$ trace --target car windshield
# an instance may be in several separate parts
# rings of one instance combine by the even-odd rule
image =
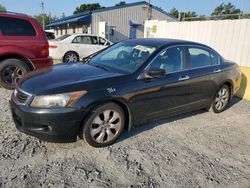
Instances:
[[[69,37],[71,35],[67,34],[62,36],[61,36],[55,39],[57,41],[61,41]]]
[[[116,44],[106,50],[105,50],[92,58],[88,63],[91,65],[106,69],[111,71],[115,71],[127,73],[132,73],[136,71],[146,60],[156,49],[155,47],[129,43],[123,42]]]

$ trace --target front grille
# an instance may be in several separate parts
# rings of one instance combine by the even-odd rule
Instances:
[[[18,91],[16,95],[16,97],[19,103],[25,103],[29,96],[27,94],[23,93],[20,91]]]
[[[31,95],[25,92],[20,90],[21,89],[15,89],[14,93],[13,94],[14,96],[13,97],[15,102],[20,105],[24,105],[27,104],[27,103],[29,100],[31,96]]]

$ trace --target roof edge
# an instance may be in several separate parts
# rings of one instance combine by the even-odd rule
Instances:
[[[54,22],[50,23],[53,24],[59,22],[64,21],[81,16],[88,15],[92,15],[90,14],[101,12],[117,9],[130,7],[134,6],[143,5],[148,5],[148,2],[144,1],[140,1],[138,2],[130,3],[118,6],[112,6],[98,9],[90,11],[86,11],[76,14],[71,15],[64,18],[58,19]],[[155,6],[151,4],[150,3],[151,8],[153,8],[162,13],[177,21],[179,19],[177,19],[159,7]]]
[[[144,1],[138,1],[140,2],[136,2],[122,5],[118,6],[113,6],[100,9],[94,10],[93,9],[92,13],[102,12],[110,10],[112,10],[120,8],[125,8],[133,6],[144,5],[148,5],[148,2]],[[177,19],[168,13],[164,10],[159,7],[158,7],[154,5],[150,4],[151,8],[153,8],[164,14],[177,21],[179,19]]]

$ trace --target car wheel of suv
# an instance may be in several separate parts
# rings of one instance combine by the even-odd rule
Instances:
[[[84,127],[83,133],[86,141],[90,145],[94,147],[104,147],[109,145],[115,142],[122,132],[124,127],[125,122],[124,117],[124,113],[121,107],[113,103],[109,103],[98,107],[94,109],[94,113],[89,116],[83,125]]]
[[[230,90],[228,86],[227,85],[223,85],[216,94],[211,106],[211,110],[212,108],[213,112],[218,113],[222,112],[226,107],[229,101],[230,97]]]
[[[74,62],[79,61],[79,57],[77,53],[73,52],[67,52],[64,57],[64,62]]]
[[[14,89],[17,83],[29,70],[28,66],[22,61],[18,59],[7,59],[0,62],[0,85],[5,88],[8,89]]]

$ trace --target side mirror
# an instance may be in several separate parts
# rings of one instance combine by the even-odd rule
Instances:
[[[149,69],[144,72],[144,76],[142,76],[146,79],[159,78],[160,78],[164,77],[166,72],[165,71],[164,69],[156,68],[151,68]]]

